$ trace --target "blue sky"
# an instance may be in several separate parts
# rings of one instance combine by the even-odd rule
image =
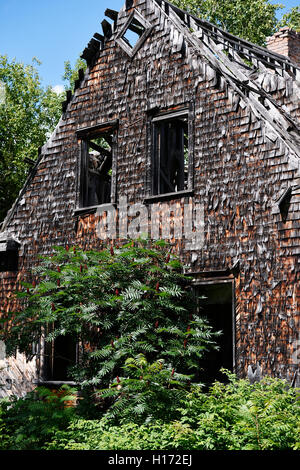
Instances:
[[[43,85],[63,85],[62,77],[64,69],[64,61],[69,60],[73,64],[80,53],[85,47],[95,32],[102,33],[101,22],[104,17],[105,8],[119,10],[126,0],[0,0],[0,54],[7,54],[10,59],[15,58],[18,62],[31,63],[33,57],[38,58],[42,63],[39,70]],[[299,4],[299,0],[281,1],[288,9]],[[272,0],[272,3],[280,3],[280,1]]]

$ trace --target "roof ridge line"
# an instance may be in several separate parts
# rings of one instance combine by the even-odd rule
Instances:
[[[159,6],[163,12],[162,3],[166,4],[182,19],[178,13],[179,11],[182,15],[187,15],[191,18],[193,18],[200,27],[207,27],[208,32],[211,28],[216,29],[223,35],[227,36],[228,41],[233,40],[237,40],[245,46],[248,46],[252,49],[257,49],[257,51],[270,56],[273,56],[274,60],[280,60],[285,62],[291,67],[298,69],[300,72],[300,66],[291,61],[289,57],[282,55],[270,50],[265,47],[259,45],[240,37],[235,35],[208,21],[200,18],[193,14],[174,5],[167,0],[154,0]]]

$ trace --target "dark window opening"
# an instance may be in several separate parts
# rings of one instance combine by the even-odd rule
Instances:
[[[200,362],[199,381],[207,385],[211,384],[216,380],[226,383],[226,376],[220,372],[221,367],[233,372],[234,354],[234,339],[233,316],[233,305],[232,282],[205,284],[196,286],[197,304],[198,311],[202,316],[207,318],[214,331],[222,331],[221,336],[217,337],[215,341],[219,347],[219,350],[211,350],[206,352],[204,357]]]
[[[154,156],[153,167],[153,195],[160,194],[171,193],[186,190],[188,189],[189,157],[188,115],[184,115],[169,119],[153,118],[153,152]]]
[[[69,369],[76,364],[77,360],[77,344],[73,337],[69,335],[65,335],[63,336],[59,336],[53,341],[46,346],[46,355],[44,375],[46,381],[68,381],[72,380],[70,374]]]
[[[111,202],[112,171],[113,149],[115,141],[115,136],[114,131],[110,129],[95,136],[91,136],[82,142],[83,155],[82,156],[82,168],[81,191],[81,207],[86,207],[95,206]]]
[[[15,251],[11,250],[11,251],[0,252],[0,272],[13,272],[18,270],[18,251]]]
[[[12,272],[18,270],[18,260],[19,258],[18,253],[19,247],[19,243],[12,239],[8,239],[4,235],[1,241],[0,239],[0,272]]]
[[[132,20],[130,23],[122,36],[122,39],[127,43],[129,47],[133,49],[136,45],[146,30],[146,29],[134,16]]]
[[[291,201],[292,193],[292,189],[290,188],[288,188],[285,192],[281,198],[278,203],[282,220],[285,223],[287,220],[289,210]]]

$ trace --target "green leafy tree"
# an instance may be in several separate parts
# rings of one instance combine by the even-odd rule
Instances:
[[[296,6],[298,7],[292,7],[291,10],[284,14],[281,19],[278,25],[279,28],[286,26],[298,32],[300,32],[300,6]]]
[[[279,4],[272,4],[267,0],[222,0],[218,1],[214,0],[173,0],[172,3],[179,7],[188,11],[202,19],[204,19],[239,37],[243,38],[259,45],[265,45],[266,36],[271,36],[275,31],[277,25],[276,12],[283,6]]]
[[[156,418],[169,421],[178,417],[178,408],[190,387],[191,376],[181,373],[175,372],[174,367],[172,370],[172,360],[159,359],[152,363],[148,362],[144,354],[139,354],[135,357],[129,357],[125,362],[122,373],[122,377],[117,376],[108,388],[98,391],[99,398],[113,398],[114,400],[112,405],[106,414],[106,418],[118,422],[126,423],[132,421],[141,423],[148,422]]]
[[[32,160],[36,159],[39,147],[44,144],[47,138],[57,123],[61,114],[61,106],[62,96],[58,96],[50,86],[44,89],[41,85],[37,69],[39,63],[35,58],[32,65],[25,65],[14,60],[10,61],[7,56],[0,55],[0,182],[0,222],[16,198],[27,176],[29,167],[24,161],[26,157]]]
[[[86,70],[87,66],[86,62],[84,59],[78,58],[75,63],[74,67],[72,69],[71,63],[69,60],[64,62],[64,73],[62,79],[66,82],[65,86],[66,90],[74,90],[75,81],[78,79],[78,73],[79,69],[81,69]]]
[[[167,407],[157,407],[158,402],[169,403],[179,395],[172,390],[185,390],[190,381],[198,380],[199,361],[205,352],[214,346],[214,334],[204,318],[195,312],[195,302],[189,284],[189,279],[181,273],[182,267],[178,259],[160,244],[146,247],[146,240],[117,247],[112,247],[98,251],[87,251],[58,247],[52,257],[46,258],[38,269],[40,279],[24,285],[26,291],[19,293],[20,300],[25,299],[29,304],[20,312],[11,314],[9,327],[2,332],[2,338],[5,342],[9,355],[17,350],[32,355],[31,343],[38,342],[44,332],[46,342],[53,341],[57,336],[71,335],[81,346],[79,363],[71,371],[72,377],[84,387],[95,391],[99,386],[107,390],[101,394],[118,398],[120,387],[124,387],[131,408],[137,416],[144,417],[159,411],[168,413]],[[151,405],[150,395],[160,397]],[[124,409],[121,403],[119,399],[118,409]]]

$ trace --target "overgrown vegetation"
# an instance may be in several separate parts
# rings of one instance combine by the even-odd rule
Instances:
[[[5,342],[8,354],[14,354],[17,349],[31,357],[33,343],[38,343],[43,335],[47,344],[59,337],[70,336],[80,345],[79,361],[70,371],[71,376],[87,394],[96,393],[101,407],[110,402],[109,413],[118,420],[132,414],[142,422],[159,417],[167,420],[176,414],[176,407],[192,383],[198,381],[199,361],[209,349],[215,347],[214,340],[218,333],[212,331],[205,318],[195,311],[195,302],[188,278],[182,274],[182,266],[178,259],[162,241],[149,245],[147,241],[128,242],[121,247],[111,246],[100,251],[84,251],[78,248],[57,247],[53,255],[45,258],[36,270],[38,278],[30,283],[24,283],[24,290],[17,295],[25,307],[19,312],[11,313],[7,328],[2,331],[1,337]]]
[[[214,383],[208,393],[202,393],[200,387],[193,387],[189,393],[181,399],[176,421],[171,415],[169,421],[156,420],[145,424],[136,423],[129,415],[123,423],[117,424],[106,415],[100,414],[93,419],[84,419],[80,413],[80,408],[62,408],[62,402],[72,397],[72,389],[67,396],[58,398],[43,389],[31,394],[24,399],[15,400],[8,406],[7,400],[0,403],[0,449],[13,449],[26,450],[30,449],[61,450],[207,450],[295,450],[300,448],[300,422],[299,393],[282,380],[266,378],[251,386],[247,380],[239,380],[232,374],[228,373],[229,383],[225,385],[219,382]]]
[[[0,404],[0,449],[65,449],[69,450],[126,449],[141,450],[146,449],[267,450],[300,448],[299,437],[299,393],[282,380],[266,378],[252,386],[247,380],[239,380],[226,370],[228,384],[217,382],[205,394],[197,376],[199,360],[205,351],[214,346],[215,335],[203,317],[195,311],[194,300],[187,277],[182,274],[182,266],[168,246],[161,242],[151,245],[141,240],[121,246],[111,246],[96,252],[67,247],[56,248],[53,256],[43,258],[36,272],[37,278],[24,284],[24,290],[17,295],[24,304],[24,309],[12,315],[10,326],[2,335],[10,355],[17,349],[32,355],[32,342],[37,342],[42,334],[49,343],[59,337],[72,334],[82,347],[78,364],[72,368],[71,374],[78,384],[77,390],[65,388],[55,392],[40,387],[22,399],[2,400]],[[73,401],[77,400],[77,406],[65,406]]]
[[[37,450],[43,448],[47,442],[54,438],[57,433],[62,430],[66,430],[68,426],[76,416],[76,411],[74,406],[66,406],[68,402],[74,403],[76,397],[75,396],[74,390],[64,387],[57,393],[52,392],[43,387],[39,387],[24,398],[19,399],[15,397],[0,400],[0,450],[28,450],[26,449]]]

